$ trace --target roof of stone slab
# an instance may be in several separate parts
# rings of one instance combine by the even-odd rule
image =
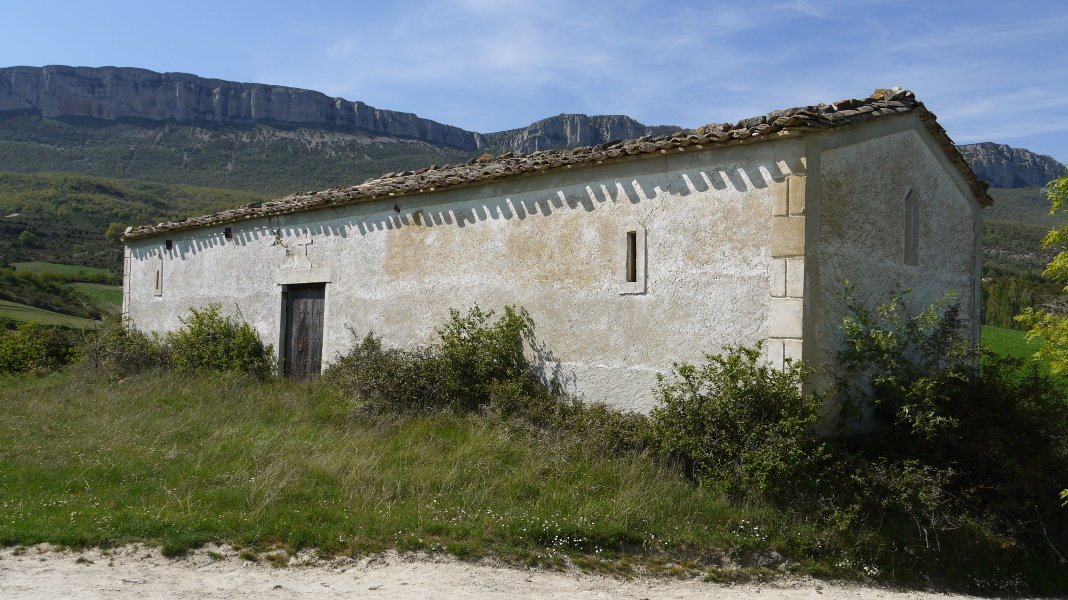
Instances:
[[[934,115],[909,90],[877,89],[870,97],[775,111],[762,116],[744,119],[735,124],[710,124],[691,131],[656,137],[647,136],[634,140],[618,141],[587,147],[540,151],[525,155],[503,154],[495,157],[487,154],[464,163],[386,174],[357,185],[314,192],[298,193],[273,201],[257,202],[208,215],[128,229],[122,239],[129,240],[151,237],[169,232],[218,225],[251,219],[331,207],[339,205],[400,197],[479,184],[580,165],[595,165],[690,148],[699,149],[773,140],[792,134],[821,131],[863,123],[882,117],[912,112],[917,115],[967,182],[978,201],[986,207],[993,203],[987,193],[988,185],[978,179]]]

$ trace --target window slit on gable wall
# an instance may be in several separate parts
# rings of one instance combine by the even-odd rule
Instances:
[[[907,194],[905,200],[904,221],[904,264],[914,266],[918,265],[919,243],[919,228],[920,230],[918,203],[914,193],[910,190]]]

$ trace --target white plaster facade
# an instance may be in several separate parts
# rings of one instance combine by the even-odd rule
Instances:
[[[785,358],[799,358],[829,373],[840,338],[842,282],[851,279],[874,301],[895,285],[914,288],[923,302],[955,289],[978,336],[981,218],[977,201],[917,117],[907,113],[852,127],[764,141],[635,157],[600,165],[569,168],[470,186],[170,232],[128,241],[124,283],[124,316],[134,328],[159,331],[175,330],[187,309],[213,303],[251,323],[266,341],[281,346],[283,285],[326,282],[323,363],[346,351],[354,341],[348,330],[381,334],[386,344],[403,347],[431,342],[450,308],[523,306],[533,317],[544,370],[585,401],[602,401],[622,409],[646,411],[654,404],[656,374],[668,372],[675,361],[696,361],[728,344],[767,343],[769,361],[780,366]],[[921,231],[918,266],[904,265],[904,198],[910,190],[919,198]],[[639,241],[638,281],[626,282],[627,232]]]

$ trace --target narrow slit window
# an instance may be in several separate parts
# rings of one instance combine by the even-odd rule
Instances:
[[[637,282],[637,231],[630,231],[626,233],[626,281],[630,283]]]
[[[162,270],[161,266],[156,269],[155,275],[154,290],[154,296],[162,296]]]
[[[620,294],[646,294],[647,267],[646,262],[646,229],[637,221],[629,218],[619,234],[618,243],[617,274],[618,290]]]
[[[918,265],[919,243],[919,228],[920,230],[918,203],[915,198],[913,193],[910,192],[905,199],[905,220],[904,227],[905,237],[904,260],[905,264],[913,266]]]

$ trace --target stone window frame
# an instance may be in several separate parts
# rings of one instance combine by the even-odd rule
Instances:
[[[617,253],[619,263],[618,272],[618,293],[622,295],[644,294],[647,290],[647,230],[640,222],[632,218],[627,220],[618,238]],[[631,239],[634,239],[634,265],[635,281],[628,281],[628,271]]]
[[[904,244],[903,261],[906,266],[918,266],[919,261],[920,213],[919,203],[915,193],[911,188],[905,193],[903,228]]]

